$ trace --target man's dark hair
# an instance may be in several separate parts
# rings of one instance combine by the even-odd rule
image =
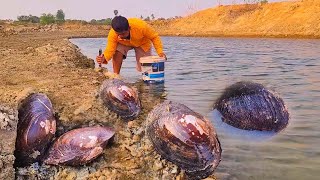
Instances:
[[[111,25],[113,29],[117,32],[123,32],[128,30],[129,29],[129,25],[128,21],[125,17],[121,16],[115,16],[112,20],[112,21]]]

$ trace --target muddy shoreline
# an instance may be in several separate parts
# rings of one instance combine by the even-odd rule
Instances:
[[[94,70],[94,61],[83,55],[78,47],[69,42],[68,38],[79,37],[106,37],[106,31],[55,31],[53,32],[45,32],[23,33],[0,38],[0,60],[1,65],[0,74],[0,94],[1,116],[11,117],[1,119],[0,140],[0,178],[15,179],[59,179],[161,179],[182,179],[186,176],[181,169],[160,157],[154,150],[150,142],[145,135],[145,118],[155,105],[166,99],[164,94],[153,94],[151,89],[142,82],[132,84],[138,89],[143,109],[141,114],[133,121],[124,121],[104,107],[98,95],[101,83],[107,78],[102,73]],[[58,121],[56,137],[73,128],[100,125],[112,126],[116,131],[116,135],[100,157],[88,165],[79,167],[40,165],[36,163],[24,168],[14,168],[14,155],[18,105],[28,95],[35,92],[44,93],[50,98]],[[219,173],[223,176],[230,176],[223,173]],[[214,175],[207,179],[215,179]]]

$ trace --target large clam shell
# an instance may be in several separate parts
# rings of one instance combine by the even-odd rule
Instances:
[[[147,122],[150,122],[146,131],[148,136],[156,150],[161,156],[175,164],[186,171],[186,174],[190,177],[197,179],[198,178],[205,178],[212,174],[214,170],[218,165],[221,159],[221,154],[222,150],[216,133],[211,123],[201,115],[193,111],[187,107],[185,105],[168,101],[165,102],[155,107],[148,115]]]
[[[101,88],[100,96],[105,106],[106,106],[117,114],[123,118],[127,119],[131,119],[137,117],[141,110],[141,104],[139,99],[137,90],[132,88],[129,86],[124,82],[118,79],[113,79],[111,80],[105,80],[102,85]]]
[[[75,129],[67,132],[58,138],[54,143],[50,149],[47,157],[44,162],[47,164],[56,165],[73,165],[71,166],[83,165],[90,162],[96,158],[100,155],[107,144],[109,139],[115,134],[114,130],[108,127],[94,126],[96,127],[88,127]]]
[[[56,120],[53,114],[53,108],[51,103],[48,97],[44,94],[39,93],[35,93],[30,95],[25,99],[21,103],[18,110],[18,117],[19,119],[17,127],[16,150],[15,149],[16,165],[19,166],[24,166],[39,160],[43,157],[48,146],[54,136],[56,129]]]
[[[285,128],[288,124],[289,118],[289,114],[284,102],[281,97],[274,92],[269,90],[261,84],[256,83],[252,82],[241,81],[234,84],[226,88],[224,92],[221,96],[216,102],[215,107],[221,113],[223,117],[223,121],[230,125],[240,129],[251,130],[269,131],[273,131],[277,132]]]

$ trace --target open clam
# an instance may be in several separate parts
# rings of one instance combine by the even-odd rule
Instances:
[[[67,132],[58,138],[51,147],[49,151],[48,156],[44,162],[51,165],[74,165],[72,166],[82,165],[90,162],[99,156],[103,151],[109,140],[116,133],[112,128],[106,127],[94,126],[96,127],[88,127],[75,129]]]
[[[156,150],[162,157],[175,164],[186,171],[186,174],[190,177],[196,179],[207,177],[212,174],[215,169],[218,165],[221,159],[221,154],[222,150],[216,133],[211,123],[201,115],[193,111],[187,107],[185,105],[168,101],[165,102],[157,106],[148,114],[147,121],[149,124],[146,130],[148,136]]]
[[[141,104],[139,99],[137,90],[134,89],[129,86],[124,82],[118,79],[113,79],[111,80],[105,80],[102,85],[101,88],[100,96],[105,106],[106,106],[117,114],[123,118],[127,119],[131,119],[137,117],[141,110]]]
[[[56,120],[53,114],[53,108],[51,103],[48,97],[44,94],[39,93],[35,93],[30,95],[25,99],[21,103],[18,110],[18,117],[19,119],[17,127],[16,150],[15,149],[16,165],[19,166],[24,166],[40,160],[44,155],[56,131]]]
[[[285,128],[288,124],[289,118],[289,114],[284,102],[280,96],[260,84],[252,82],[247,82],[243,81],[234,84],[226,88],[224,92],[219,99],[215,102],[215,108],[221,113],[223,117],[223,121],[230,125],[240,129],[248,130],[273,131],[277,132]]]

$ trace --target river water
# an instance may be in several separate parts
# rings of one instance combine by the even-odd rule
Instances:
[[[212,122],[216,129],[223,149],[221,162],[216,172],[229,174],[232,179],[319,179],[320,171],[320,40],[292,39],[237,38],[211,38],[179,37],[162,37],[164,48],[169,60],[165,63],[165,83],[161,86],[156,86],[150,89],[160,90],[166,94],[166,99],[182,103],[205,116]],[[288,127],[283,131],[269,138],[248,138],[223,129],[217,122],[217,118],[212,108],[213,103],[221,94],[226,87],[236,82],[245,80],[260,83],[280,94],[289,110],[290,120]],[[99,48],[105,49],[106,39],[102,38],[88,38],[86,39],[71,39],[72,43],[76,44],[86,56],[95,59]],[[136,72],[134,52],[129,52],[128,58],[123,63],[121,74],[130,83],[141,82],[141,74]],[[111,63],[105,66],[112,72]]]

